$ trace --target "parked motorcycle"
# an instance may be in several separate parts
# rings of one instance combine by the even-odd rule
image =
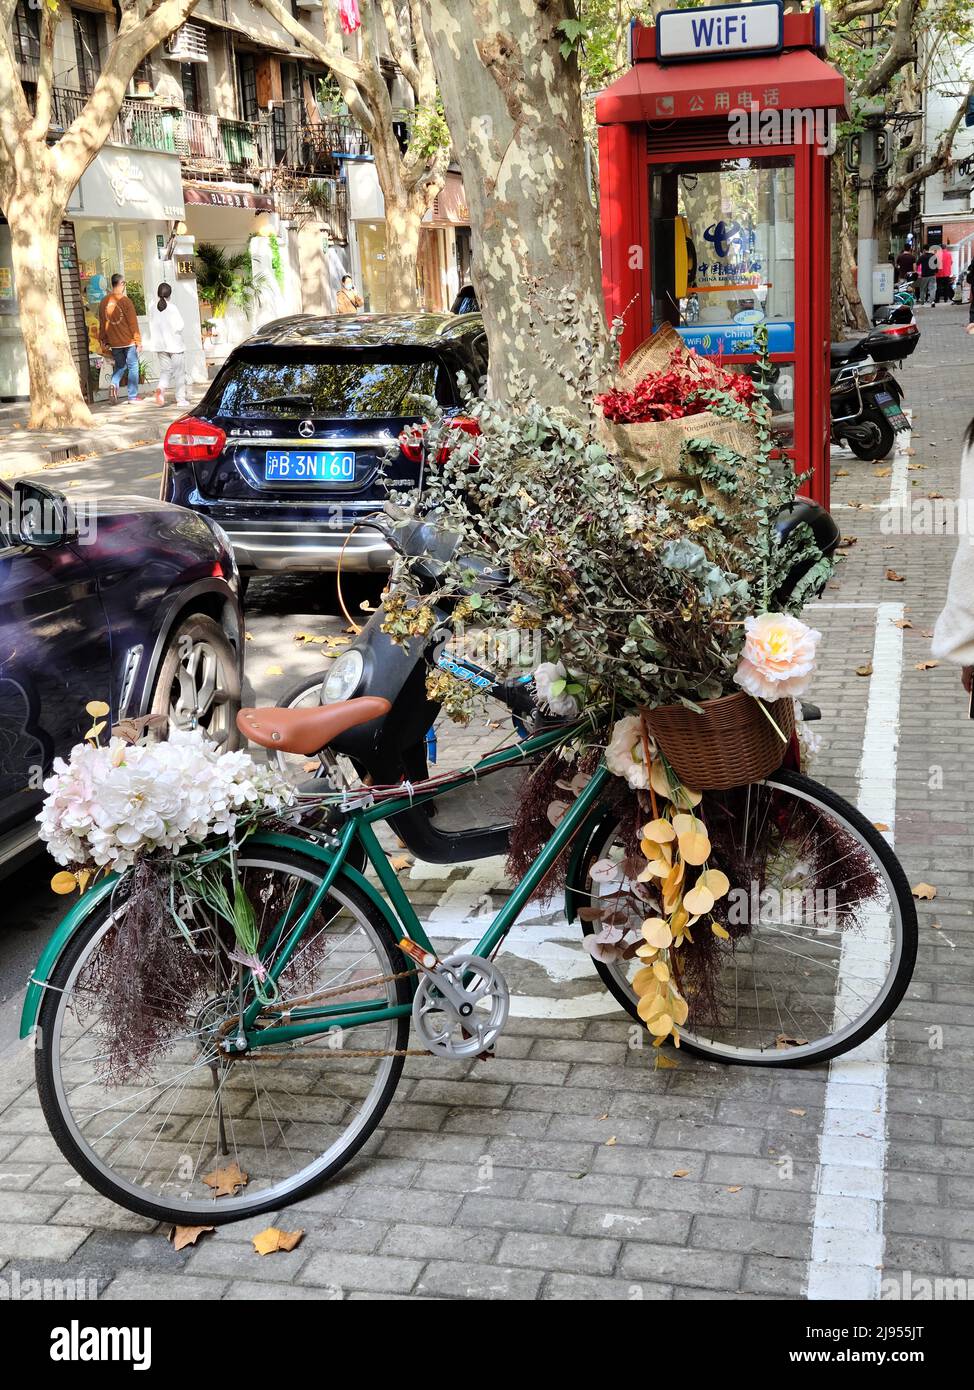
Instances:
[[[847,445],[858,458],[871,460],[885,458],[893,450],[897,432],[911,428],[901,406],[903,391],[891,372],[868,355],[860,355],[858,350],[869,341],[867,337],[857,344],[832,344],[830,383],[830,436],[833,443]]]
[[[326,672],[298,684],[279,703],[288,709],[333,703],[365,695],[382,697],[392,704],[388,714],[339,735],[321,755],[318,775],[339,788],[424,781],[436,756],[434,726],[441,707],[426,694],[429,669],[441,669],[476,687],[486,698],[490,723],[509,726],[522,741],[552,721],[537,705],[530,673],[501,677],[453,647],[452,602],[437,607],[437,624],[429,634],[398,643],[382,630],[382,606]],[[462,863],[507,852],[511,807],[518,803],[519,786],[534,768],[528,761],[514,768],[497,772],[481,784],[469,783],[399,815],[388,822],[405,846],[423,861],[435,863]],[[400,554],[410,558],[412,571],[426,592],[436,591],[443,566],[457,553],[458,537],[427,520],[394,525],[387,516],[371,520]],[[820,549],[831,555],[840,536],[831,515],[808,498],[801,498],[775,522],[782,541],[803,522],[812,528]],[[482,557],[462,556],[460,565],[476,574],[475,588],[482,592],[510,585],[506,573],[492,569]],[[771,602],[775,607],[803,576],[807,566],[795,568]],[[815,706],[808,706],[806,718],[819,718]]]

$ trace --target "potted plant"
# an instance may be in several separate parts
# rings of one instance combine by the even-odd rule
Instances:
[[[267,288],[266,277],[254,271],[248,251],[230,252],[214,244],[202,242],[196,246],[196,277],[202,312],[204,306],[208,309],[207,317],[223,318],[229,305],[235,305],[248,315]]]

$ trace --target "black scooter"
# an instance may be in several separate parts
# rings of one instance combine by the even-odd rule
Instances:
[[[441,708],[427,696],[426,679],[430,669],[440,668],[477,687],[487,698],[498,721],[512,723],[515,736],[523,740],[553,721],[536,706],[530,674],[499,679],[492,671],[451,650],[449,643],[454,634],[450,606],[438,607],[436,628],[401,645],[382,631],[383,611],[381,606],[324,675],[302,683],[280,701],[281,706],[307,704],[316,691],[322,704],[365,695],[385,697],[393,707],[385,716],[341,734],[322,755],[320,777],[327,777],[333,785],[419,783],[430,774],[430,762],[436,751],[430,735]],[[526,762],[459,787],[389,820],[394,831],[410,851],[424,861],[443,864],[467,862],[507,852],[511,824],[510,811],[534,765]],[[412,571],[425,591],[436,591],[442,566],[457,553],[458,537],[425,520],[390,526],[387,517],[372,520],[399,553],[411,558]],[[810,525],[821,550],[832,555],[840,534],[829,512],[803,497],[777,519],[776,528],[782,541],[803,522]],[[476,574],[475,588],[482,591],[509,585],[507,574],[491,568],[482,557],[464,556],[459,563]],[[776,607],[808,569],[797,565],[771,603]],[[805,717],[819,717],[811,705]]]
[[[858,458],[872,460],[886,458],[893,448],[897,432],[911,428],[902,408],[903,392],[896,379],[885,365],[873,358],[870,347],[884,347],[874,341],[878,330],[860,339],[831,345],[830,364],[830,436],[833,443],[847,445]]]

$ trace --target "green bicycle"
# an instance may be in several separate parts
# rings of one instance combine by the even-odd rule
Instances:
[[[115,880],[105,880],[82,896],[49,943],[29,984],[21,1036],[36,1030],[36,1071],[40,1097],[51,1132],[70,1163],[98,1191],[142,1216],[182,1224],[219,1224],[279,1209],[307,1195],[341,1170],[366,1143],[392,1100],[410,1051],[459,1061],[491,1053],[509,1012],[508,990],[495,957],[510,929],[562,854],[568,850],[566,916],[592,934],[604,898],[631,890],[638,916],[642,888],[626,879],[633,836],[619,812],[618,784],[600,763],[471,952],[440,959],[376,833],[382,821],[471,781],[551,754],[566,738],[556,727],[408,795],[361,795],[323,829],[252,835],[237,850],[236,873],[254,909],[261,967],[257,972],[234,957],[232,939],[202,898],[192,906],[192,940],[173,932],[173,950],[193,953],[176,1026],[149,1032],[137,1065],[121,1079],[106,1072],[114,995],[124,984],[103,967],[125,904]],[[907,988],[916,954],[916,918],[909,886],[887,842],[851,805],[797,772],[782,770],[751,786],[705,796],[700,810],[714,838],[714,862],[759,905],[747,928],[708,942],[721,1006],[695,997],[679,1037],[685,1049],[714,1060],[754,1066],[799,1066],[827,1060],[859,1044],[887,1021]],[[594,964],[616,1002],[637,1019],[639,958],[595,952]],[[374,700],[352,700],[300,715],[322,721],[322,742],[375,716]],[[839,895],[840,914],[795,911],[796,895]],[[651,1065],[649,1034],[633,1031],[647,1046],[637,1064]],[[280,733],[257,738],[269,747],[283,747]],[[618,867],[617,882],[607,881],[606,865]]]

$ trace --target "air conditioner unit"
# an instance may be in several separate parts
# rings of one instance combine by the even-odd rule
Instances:
[[[171,34],[166,44],[166,56],[169,60],[179,62],[195,62],[204,63],[208,61],[207,44],[207,33],[204,25],[186,22]]]
[[[297,0],[298,8],[308,10],[320,10],[322,7],[322,0]]]

